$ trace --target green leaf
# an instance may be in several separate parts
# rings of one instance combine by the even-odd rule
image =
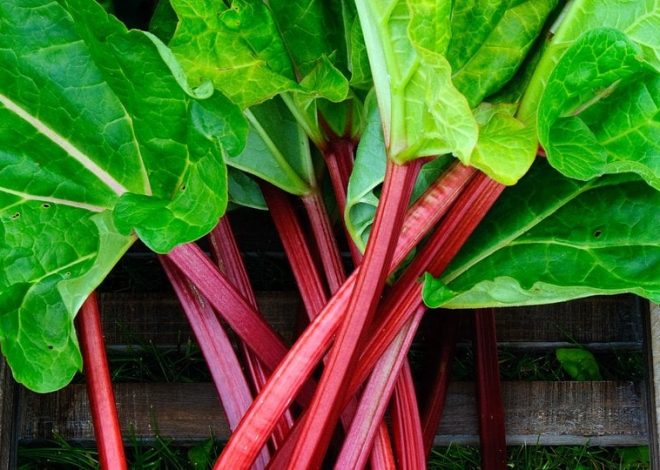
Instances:
[[[480,0],[473,2],[457,2],[452,13],[452,37],[446,54],[453,70],[452,79],[457,89],[466,96],[471,107],[475,107],[485,98],[498,90],[513,77],[541,31],[547,18],[557,5],[558,0],[541,1],[527,0],[511,2],[507,1]]]
[[[93,1],[71,0],[46,4],[36,0],[13,0],[0,3],[0,341],[17,380],[35,390],[48,391],[63,387],[81,366],[72,320],[86,296],[94,289],[139,234],[146,244],[160,250],[201,237],[213,227],[226,205],[226,179],[220,146],[238,151],[247,128],[239,109],[219,95],[200,102],[187,94],[150,37],[139,31],[129,31]],[[125,212],[128,204],[141,213],[167,208],[168,217],[138,220],[133,212]],[[223,131],[211,136],[209,128]],[[169,231],[173,219],[179,225]]]
[[[641,60],[641,50],[624,34],[615,29],[593,29],[581,36],[564,54],[549,78],[539,106],[538,123],[539,138],[546,151],[550,163],[566,176],[586,180],[609,173],[635,172],[655,188],[660,190],[660,130],[658,100],[660,93],[660,73]]]
[[[310,151],[309,142],[304,132],[281,99],[276,98],[253,107],[246,113],[250,124],[250,128],[245,149],[240,155],[227,159],[227,164],[232,167],[244,171],[267,181],[292,194],[299,195],[308,194],[316,184]]]
[[[596,359],[590,351],[582,348],[557,348],[555,352],[556,357],[562,367],[572,379],[579,381],[595,381],[602,380],[602,376]]]
[[[171,5],[170,0],[158,0],[149,24],[149,31],[152,33],[165,43],[169,42],[173,36],[176,29],[178,20],[176,14]]]
[[[619,0],[574,0],[567,3],[558,20],[551,30],[550,41],[536,67],[520,106],[518,118],[531,124],[536,122],[536,115],[541,97],[550,74],[563,54],[581,34],[596,28],[614,28],[624,33],[641,48],[645,59],[656,69],[660,69],[660,36],[656,33],[660,27],[660,8],[658,8],[658,0],[629,0],[623,2]]]
[[[448,29],[442,25],[450,24],[451,1],[360,0],[356,2],[364,36],[383,122],[385,142],[389,157],[401,163],[419,157],[453,153],[460,158],[468,158],[476,144],[478,129],[465,97],[453,86],[451,78],[451,68],[444,55],[449,39]]]
[[[456,258],[441,277],[442,283],[458,295],[443,304],[428,303],[430,307],[472,308],[543,304],[557,302],[599,294],[633,293],[656,301],[660,300],[660,244],[660,228],[656,216],[660,201],[659,193],[635,177],[620,175],[603,177],[587,182],[569,179],[556,172],[543,160],[539,160],[516,186],[507,189]]]
[[[261,210],[267,210],[266,204],[260,189],[258,183],[244,172],[228,167],[228,190],[230,202],[238,205]]]
[[[224,3],[210,0],[170,0],[180,22],[170,45],[195,86],[209,80],[226,95],[243,108],[262,102],[282,92],[296,87],[295,76],[289,57],[268,7],[263,2],[249,2],[245,0],[235,0],[229,8]]]
[[[513,185],[526,173],[536,157],[537,145],[534,129],[525,125],[514,117],[516,105],[482,103],[475,111],[475,117],[480,127],[478,143],[469,159],[466,163],[479,169],[497,181],[507,185]]]

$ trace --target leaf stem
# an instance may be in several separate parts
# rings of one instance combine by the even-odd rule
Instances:
[[[302,432],[291,460],[299,468],[316,468],[320,467],[342,409],[339,405],[343,400],[348,384],[348,372],[356,356],[356,350],[363,331],[370,323],[385,284],[385,280],[395,247],[397,236],[403,224],[405,213],[415,180],[420,168],[420,162],[414,161],[404,165],[399,165],[388,159],[387,168],[382,195],[364,257],[348,305],[346,315],[329,356],[328,363],[308,411],[309,418],[304,422]]]
[[[99,454],[100,467],[105,470],[118,470],[127,469],[126,461],[117,411],[109,370],[102,330],[99,308],[96,293],[93,292],[84,302],[76,319],[79,335],[88,394],[92,416],[92,420]]]
[[[230,340],[207,301],[190,282],[176,268],[167,258],[160,256],[159,258],[169,280],[182,306],[210,372],[231,429],[235,429],[252,402],[252,397],[250,389]],[[266,467],[269,457],[267,449],[263,449],[256,463],[256,468],[262,469]]]
[[[225,214],[209,235],[211,250],[220,269],[257,312],[258,310],[256,298],[253,290],[230,223],[229,214]],[[240,347],[248,370],[250,374],[254,392],[258,394],[266,383],[269,374],[259,359],[244,342],[240,340]],[[287,411],[274,430],[272,443],[274,450],[278,448],[285,439],[294,422],[291,413]]]
[[[280,416],[323,356],[343,318],[344,312],[358,273],[361,268],[359,266],[331,299],[318,317],[312,322],[279,365],[237,429],[231,437],[222,454],[215,465],[214,469],[235,468],[248,468],[267,439]],[[456,163],[428,189],[424,196],[409,209],[404,226],[399,235],[395,252],[389,268],[390,273],[400,264],[414,246],[425,236],[428,231],[445,213],[449,206],[474,176],[475,170]]]

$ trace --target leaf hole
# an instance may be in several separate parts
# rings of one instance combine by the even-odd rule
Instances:
[[[601,229],[598,229],[593,232],[593,236],[596,238],[599,238],[602,234],[603,233]]]
[[[72,272],[68,271],[63,274],[64,278],[68,278],[67,279],[71,277],[71,273]]]
[[[21,214],[20,212],[17,212],[11,216],[12,221],[13,220],[17,220],[16,219],[20,218]]]
[[[187,187],[185,184],[181,186],[180,190],[181,192],[185,192]]]
[[[48,345],[48,349],[50,350],[53,350],[54,348],[54,346],[52,345]]]
[[[50,204],[46,203],[44,203],[43,205],[42,203],[42,208],[46,209],[51,207]]]

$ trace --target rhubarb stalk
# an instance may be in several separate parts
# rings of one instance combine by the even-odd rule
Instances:
[[[84,370],[95,436],[99,454],[99,465],[104,470],[122,470],[127,468],[121,432],[109,370],[104,341],[99,310],[96,293],[92,293],[84,302],[76,319],[83,358]]]
[[[260,395],[253,403],[245,418],[231,437],[215,466],[216,470],[231,467],[247,468],[264,444],[280,416],[291,401],[291,397],[304,383],[324,354],[343,317],[343,313],[360,268],[355,271],[330,300],[324,309],[293,346],[271,377]],[[409,211],[399,237],[396,250],[389,268],[390,273],[396,268],[432,226],[443,216],[450,205],[473,177],[475,169],[456,164],[430,187],[425,194]]]

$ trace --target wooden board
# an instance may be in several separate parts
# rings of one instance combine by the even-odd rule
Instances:
[[[0,354],[0,460],[0,470],[5,470],[16,467],[16,446],[17,442],[16,429],[16,401],[18,388],[12,377],[11,372],[4,358]]]
[[[634,383],[624,382],[503,382],[503,388],[509,444],[532,444],[553,445],[574,444],[605,445],[641,445],[647,442],[645,415],[641,405],[640,392]],[[131,434],[140,439],[149,440],[156,432],[182,443],[190,443],[208,438],[212,434],[221,440],[227,440],[229,429],[211,384],[118,384],[115,388],[120,418],[125,435]],[[24,442],[51,438],[55,431],[68,440],[92,445],[93,433],[84,385],[74,385],[57,393],[42,395],[25,392],[20,399],[20,411],[23,418],[20,428],[20,439]],[[446,413],[436,438],[436,445],[446,445],[450,443],[474,444],[478,443],[473,384],[461,382],[452,384],[449,391]]]
[[[650,367],[650,376],[648,381],[649,395],[648,403],[649,411],[649,428],[651,452],[651,456],[654,469],[660,469],[660,304],[651,304],[650,309],[647,326],[648,332],[647,337]]]
[[[496,318],[499,344],[504,346],[521,348],[542,347],[551,348],[579,344],[595,349],[610,348],[641,348],[643,337],[640,301],[637,297],[624,295],[613,297],[595,297],[567,303],[534,307],[499,309]],[[148,341],[163,345],[181,344],[190,338],[190,330],[176,298],[170,293],[113,294],[100,295],[106,341],[109,346],[132,344],[138,337],[141,342]],[[296,322],[296,314],[301,307],[299,299],[295,293],[285,292],[258,292],[258,299],[261,312],[274,329],[290,341]],[[442,314],[440,311],[428,315]]]

